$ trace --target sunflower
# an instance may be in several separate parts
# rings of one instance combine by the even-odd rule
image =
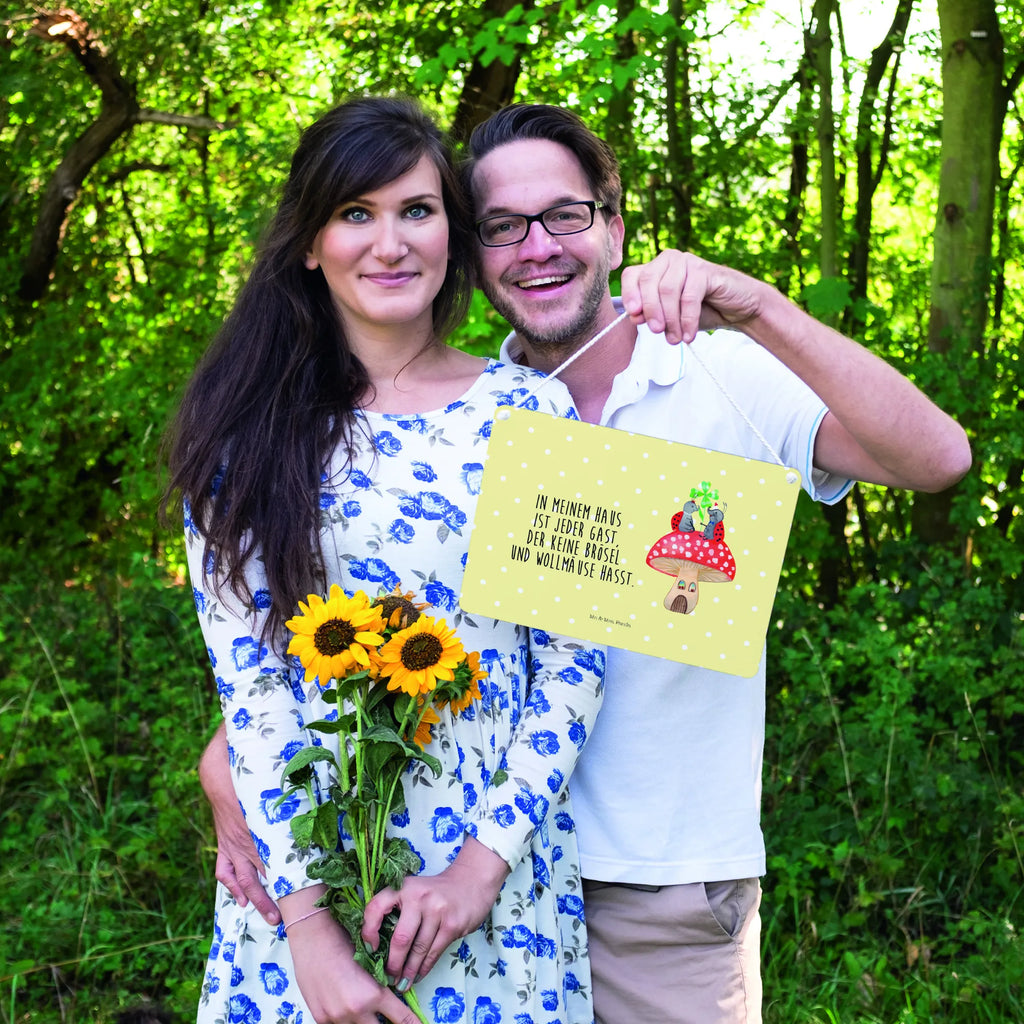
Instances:
[[[422,750],[432,741],[432,725],[441,721],[440,717],[435,710],[433,706],[427,706],[423,714],[412,740],[412,742]],[[422,707],[421,703],[418,707]]]
[[[333,584],[326,602],[318,595],[309,595],[307,604],[298,602],[302,613],[284,623],[295,634],[288,647],[288,653],[298,656],[304,668],[307,683],[317,677],[322,687],[332,678],[341,679],[354,668],[369,668],[371,664],[371,649],[382,643],[384,625],[379,609],[370,606],[368,596],[360,590],[351,598],[346,597],[340,586]]]
[[[466,662],[471,674],[468,686],[462,696],[450,701],[449,706],[453,715],[457,715],[466,710],[473,701],[481,699],[481,693],[478,685],[479,681],[488,677],[488,673],[480,668],[480,654],[474,651],[466,654]]]
[[[401,690],[413,696],[432,691],[439,680],[453,680],[453,671],[464,657],[463,645],[443,619],[438,621],[429,616],[420,616],[414,624],[394,635],[379,651],[380,677],[388,679],[388,690]]]
[[[419,617],[421,611],[429,606],[425,603],[419,603],[415,601],[416,594],[412,591],[403,592],[400,583],[396,585],[390,593],[380,595],[373,601],[373,606],[380,608],[384,622],[389,627],[400,629],[406,628],[413,624]]]

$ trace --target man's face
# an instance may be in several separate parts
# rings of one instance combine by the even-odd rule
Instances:
[[[523,340],[538,349],[563,348],[572,352],[615,317],[608,288],[609,273],[621,263],[624,227],[620,215],[608,218],[598,210],[591,228],[578,234],[551,236],[540,222],[530,223],[528,235],[521,242],[501,247],[486,247],[476,242],[482,291]],[[523,140],[497,147],[475,165],[472,182],[476,219],[505,214],[533,215],[560,203],[596,199],[576,156],[561,144],[545,140]]]

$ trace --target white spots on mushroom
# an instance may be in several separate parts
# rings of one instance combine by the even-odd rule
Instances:
[[[656,542],[647,554],[647,564],[658,571],[674,577],[674,581],[663,601],[664,607],[670,611],[683,614],[691,614],[699,602],[699,583],[726,582],[734,579],[736,570],[735,560],[726,542],[707,538],[693,530],[684,532],[674,529]]]

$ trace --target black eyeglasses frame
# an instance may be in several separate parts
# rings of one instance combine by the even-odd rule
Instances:
[[[606,208],[608,204],[599,200],[574,200],[554,205],[534,215],[518,214],[495,215],[475,221],[474,228],[480,243],[486,247],[493,248],[519,244],[528,237],[531,225],[535,222],[539,222],[546,232],[553,237],[577,234],[589,230],[593,225],[597,210]],[[591,216],[589,223],[584,227],[564,232],[554,231],[544,222],[544,217],[551,212],[569,206],[581,206],[587,206]],[[522,218],[525,222],[525,228],[521,236],[509,241],[495,242],[486,242],[480,228],[489,221],[504,220],[510,218]]]

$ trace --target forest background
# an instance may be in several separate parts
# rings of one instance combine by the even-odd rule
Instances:
[[[3,2],[0,45],[0,295],[0,823],[0,1023],[113,1021],[130,1007],[158,1003],[183,1022],[195,1012],[212,918],[214,839],[194,767],[219,711],[175,534],[157,523],[159,437],[176,397],[243,278],[302,126],[350,92],[398,91],[419,97],[457,137],[511,99],[566,103],[613,144],[622,160],[630,261],[673,245],[761,276],[904,371],[970,432],[974,469],[952,492],[927,496],[861,485],[835,510],[799,504],[770,633],[764,819],[770,860],[762,910],[767,1022],[793,1023],[1024,1021],[1024,693],[1021,689],[1024,427],[1021,381],[1024,14],[1020,0],[859,0],[408,3],[257,0],[88,0],[68,10]],[[456,341],[476,353],[494,353],[505,328],[479,297]]]

